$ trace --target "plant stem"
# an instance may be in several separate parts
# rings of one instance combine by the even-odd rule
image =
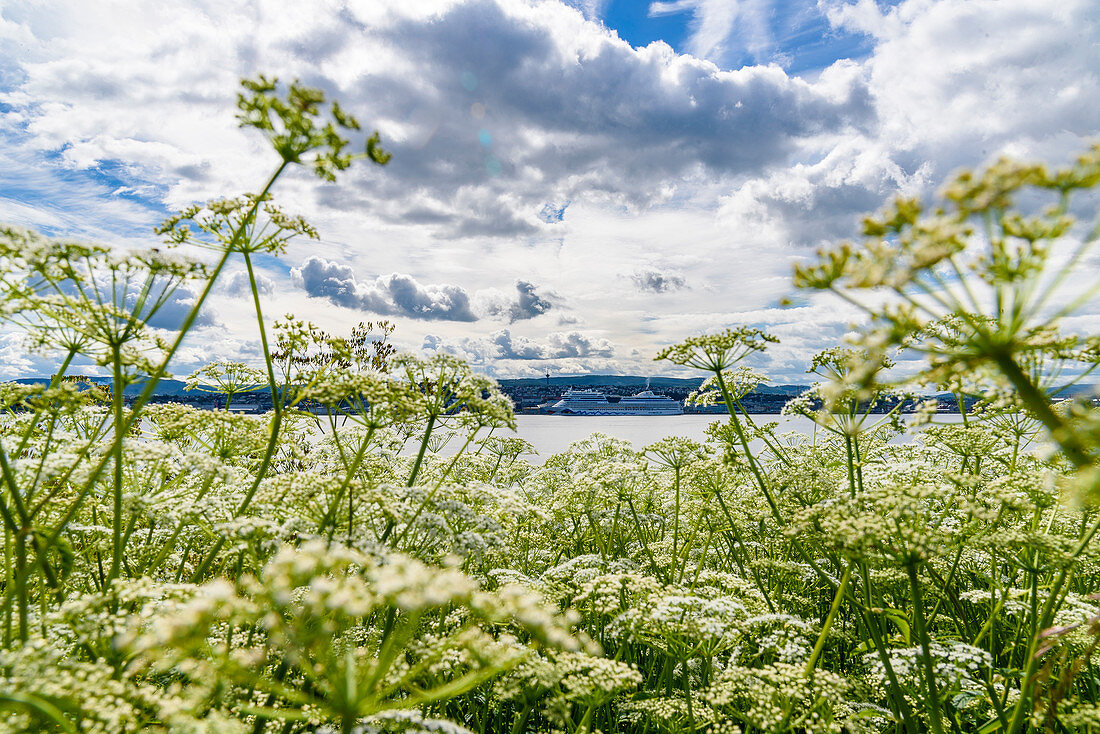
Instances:
[[[112,356],[113,364],[112,405],[115,435],[112,447],[114,461],[112,540],[112,559],[107,581],[109,583],[119,577],[122,559],[123,489],[123,441],[124,437],[123,414],[123,387],[120,347],[115,345]]]
[[[807,676],[811,675],[823,650],[828,633],[838,613],[843,598],[851,577],[854,562],[850,562],[843,576],[823,625],[817,641],[804,670]]]
[[[413,487],[418,476],[427,447],[429,439],[437,417],[435,413],[429,415],[416,459],[406,483],[406,487]]]
[[[916,570],[916,561],[912,560],[906,564],[914,612],[914,624],[922,649],[922,662],[924,670],[926,706],[931,718],[932,729],[935,734],[943,734],[943,725],[938,692],[935,677],[930,640],[927,632],[922,597]]]

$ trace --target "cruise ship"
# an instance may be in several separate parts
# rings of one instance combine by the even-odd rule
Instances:
[[[656,394],[648,389],[629,397],[607,396],[596,390],[580,390],[570,389],[556,402],[545,408],[545,413],[559,415],[678,415],[683,414],[683,407],[679,401]]]

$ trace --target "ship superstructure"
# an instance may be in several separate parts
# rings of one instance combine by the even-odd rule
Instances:
[[[585,389],[579,390],[570,389],[556,402],[546,408],[545,413],[560,415],[678,415],[683,413],[682,404],[678,401],[655,393],[648,389],[629,397],[607,396],[598,391]]]

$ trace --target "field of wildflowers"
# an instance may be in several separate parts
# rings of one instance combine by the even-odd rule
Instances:
[[[640,450],[599,434],[536,466],[524,460],[531,447],[502,431],[515,423],[508,398],[458,360],[394,355],[384,322],[339,338],[289,317],[268,329],[251,262],[315,231],[273,205],[271,188],[288,166],[305,165],[330,181],[360,158],[381,165],[388,159],[375,134],[354,154],[343,136],[359,123],[315,90],[260,79],[244,83],[240,120],[269,138],[275,172],[258,193],[193,207],[164,222],[165,248],[132,254],[0,228],[1,317],[26,331],[31,346],[63,357],[49,385],[0,385],[0,554],[0,730],[16,732],[638,732],[1100,732],[1100,672],[1091,657],[1100,639],[1100,511],[1100,413],[1088,400],[1060,399],[1051,387],[1086,378],[1098,365],[1100,338],[1059,330],[1100,288],[1088,265],[1097,231],[1083,231],[1073,214],[1100,181],[1100,147],[1062,171],[1006,162],[957,178],[936,210],[905,199],[866,223],[863,241],[841,245],[795,273],[797,286],[832,291],[866,309],[870,325],[856,344],[823,352],[811,366],[821,383],[790,407],[821,427],[815,437],[780,433],[742,411],[740,399],[764,378],[741,363],[775,339],[750,327],[689,338],[658,357],[710,373],[697,399],[729,408],[705,443],[669,438]],[[218,278],[230,262],[243,264],[251,280],[264,366],[215,363],[191,375],[193,387],[226,395],[269,390],[275,410],[262,417],[148,402]],[[882,396],[925,391],[981,398],[958,425],[915,425],[866,409]],[[201,294],[177,333],[148,326],[161,307],[184,284]],[[113,375],[112,390],[65,376],[76,357],[92,359]],[[916,365],[902,381],[889,366],[899,352]],[[200,246],[213,254],[199,263],[171,245]],[[123,400],[123,386],[145,385],[135,400]],[[918,432],[911,443],[890,442],[901,430]]]

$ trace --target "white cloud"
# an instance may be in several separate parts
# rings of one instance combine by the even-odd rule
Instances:
[[[614,345],[607,339],[579,331],[551,332],[544,341],[512,334],[510,330],[504,329],[493,332],[482,338],[463,338],[453,341],[432,334],[426,335],[422,347],[431,351],[441,351],[457,355],[479,364],[502,360],[509,361],[584,359],[595,358],[612,358],[615,354]]]
[[[291,281],[313,298],[324,298],[334,304],[350,309],[384,315],[400,315],[416,319],[469,322],[485,317],[513,323],[536,318],[555,308],[560,299],[552,292],[540,292],[537,285],[518,279],[514,285],[514,296],[495,289],[480,290],[472,295],[460,286],[444,284],[423,285],[409,275],[394,273],[377,277],[372,281],[360,281],[352,267],[311,255],[297,268],[291,268]],[[241,273],[233,273],[226,291],[231,291]],[[268,278],[269,292],[274,291],[274,284]],[[259,284],[262,291],[264,284],[262,279]]]
[[[573,7],[581,11],[586,19],[593,20],[599,20],[603,15],[604,10],[610,0],[563,0],[566,5]]]
[[[251,297],[252,293],[252,287],[247,272],[243,270],[237,270],[226,273],[220,281],[218,287],[221,292],[238,298]],[[260,295],[271,296],[276,292],[277,286],[275,280],[262,273],[255,273],[256,287]]]
[[[300,267],[291,270],[292,279],[312,297],[325,298],[337,305],[350,309],[384,315],[398,314],[412,318],[428,320],[475,321],[478,317],[471,311],[470,296],[462,287],[451,285],[423,285],[409,275],[396,273],[378,277],[372,282],[360,282],[351,267],[317,257],[309,257]]]
[[[766,66],[725,73],[708,62],[677,55],[661,44],[635,50],[574,10],[552,2],[530,3],[478,0],[442,5],[430,24],[395,2],[380,17],[377,9],[311,13],[295,26],[271,22],[270,14],[224,18],[216,27],[195,22],[182,0],[122,18],[112,31],[108,14],[77,10],[70,24],[56,20],[69,11],[59,4],[50,12],[15,13],[39,42],[42,60],[23,63],[19,92],[5,97],[27,119],[28,144],[41,151],[60,151],[64,165],[84,169],[109,161],[128,161],[130,175],[166,186],[164,197],[169,204],[188,202],[200,187],[234,188],[264,175],[254,140],[245,144],[229,113],[236,78],[262,69],[326,86],[381,129],[396,158],[384,175],[371,172],[354,177],[353,187],[318,189],[320,206],[343,209],[350,205],[389,222],[436,224],[435,233],[450,236],[532,236],[554,226],[538,217],[546,202],[596,196],[635,207],[659,200],[659,185],[703,174],[753,172],[783,160],[800,137],[862,124],[870,110],[859,78],[839,95]],[[121,43],[120,33],[142,26],[140,43]],[[394,63],[381,65],[361,49],[378,49]],[[180,63],[194,48],[203,48],[202,62]]]
[[[662,270],[652,266],[636,269],[630,276],[631,280],[639,290],[644,292],[661,293],[678,290],[688,287],[684,275],[672,270]]]
[[[1096,2],[1035,3],[1030,0],[907,0],[885,10],[870,0],[822,3],[833,23],[873,39],[869,55],[800,77],[768,65],[725,71],[709,61],[676,54],[662,42],[634,50],[597,22],[601,3],[504,0],[372,1],[299,5],[269,0],[233,7],[197,0],[92,5],[58,1],[9,4],[0,13],[0,216],[33,226],[129,246],[153,243],[145,234],[168,208],[257,188],[273,163],[256,137],[237,128],[232,112],[237,78],[261,71],[323,87],[381,136],[395,158],[385,169],[361,165],[334,186],[298,171],[278,183],[276,197],[317,224],[325,239],[293,245],[282,261],[257,262],[268,312],[293,311],[339,333],[369,310],[400,321],[395,337],[403,348],[420,348],[427,319],[438,342],[506,372],[530,372],[539,359],[556,359],[560,369],[635,370],[663,344],[746,320],[772,325],[791,341],[769,351],[769,367],[798,378],[807,358],[845,330],[853,315],[816,296],[789,313],[770,308],[789,287],[790,266],[820,245],[853,235],[859,215],[900,191],[925,196],[958,166],[975,166],[1003,152],[1062,161],[1096,134],[1100,94],[1095,49],[1100,35]],[[693,0],[656,6],[695,14],[692,42],[699,58],[772,43],[753,19],[773,5]],[[253,338],[253,316],[232,301],[243,276],[231,272],[215,296],[228,341],[194,351],[239,350]],[[510,323],[508,353],[541,357],[502,361],[501,322]]]
[[[763,0],[667,0],[652,2],[649,7],[649,16],[657,16],[688,12],[692,14],[690,25],[691,33],[687,43],[688,51],[699,58],[721,63],[731,56],[732,51],[748,50],[759,61],[767,62],[766,54],[773,43],[767,17],[771,4]],[[731,44],[739,44],[738,49],[731,48]]]

